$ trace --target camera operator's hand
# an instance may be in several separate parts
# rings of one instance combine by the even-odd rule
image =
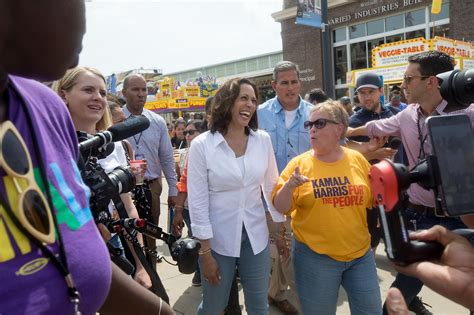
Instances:
[[[421,241],[436,241],[440,243],[445,247],[441,257],[437,263],[427,261],[414,263],[404,267],[399,266],[395,266],[396,270],[404,274],[418,278],[429,287],[440,294],[470,309],[474,309],[474,248],[465,238],[454,233],[441,226],[434,226],[433,228],[417,233],[411,234],[410,237]]]
[[[177,211],[176,207],[175,210],[175,211],[172,224],[172,231],[173,235],[177,236],[181,236],[184,225],[184,221],[182,211]]]
[[[387,136],[383,137],[374,137],[370,138],[369,142],[367,142],[367,150],[370,152],[374,151],[380,148],[386,143],[387,143],[389,137]]]
[[[368,152],[365,155],[365,156],[367,160],[382,160],[386,158],[390,159],[394,158],[393,157],[397,152],[398,151],[390,148],[379,148],[374,151]]]

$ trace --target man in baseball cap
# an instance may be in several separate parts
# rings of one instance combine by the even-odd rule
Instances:
[[[370,72],[361,75],[357,78],[356,85],[356,92],[360,103],[361,109],[353,114],[349,120],[349,126],[353,128],[364,126],[367,122],[390,117],[396,115],[400,110],[386,106],[381,103],[381,97],[383,94],[383,83],[380,77],[376,73]],[[399,163],[403,163],[403,149],[400,147],[398,151],[388,147],[383,147],[364,155],[372,164],[386,158],[392,159],[396,153],[395,161]],[[381,228],[377,223],[377,210],[368,211],[367,216],[369,231],[371,235],[371,246],[374,251],[379,243],[382,233]],[[351,140],[362,142],[370,141],[368,137],[363,136],[361,137],[350,137]]]

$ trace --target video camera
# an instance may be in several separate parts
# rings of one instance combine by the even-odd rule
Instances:
[[[135,178],[133,174],[127,167],[119,166],[107,175],[98,162],[99,159],[105,158],[114,151],[114,142],[120,141],[141,132],[149,127],[150,123],[146,117],[140,116],[130,118],[122,123],[114,125],[107,130],[91,136],[83,133],[78,133],[80,151],[84,164],[81,168],[83,179],[91,190],[90,207],[96,223],[103,223],[111,232],[115,232],[118,228],[123,227],[133,234],[134,230],[154,238],[163,240],[168,246],[172,257],[177,263],[180,272],[187,274],[192,273],[196,270],[200,243],[196,240],[187,238],[178,240],[172,235],[164,233],[161,228],[143,219],[132,219],[128,218],[120,198],[120,194],[130,192],[135,186]],[[112,199],[122,219],[113,221],[107,208]],[[134,246],[139,246],[143,249],[136,240]],[[129,239],[133,242],[135,238]]]
[[[201,245],[197,240],[189,238],[176,239],[176,237],[171,234],[166,233],[158,226],[146,220],[142,219],[127,218],[113,221],[109,223],[108,228],[115,231],[119,228],[123,227],[134,230],[151,237],[164,241],[168,246],[171,255],[174,261],[176,261],[180,272],[184,274],[190,274],[195,272],[198,261],[198,252],[201,246]]]
[[[436,212],[438,216],[459,216],[474,212],[474,136],[469,117],[466,115],[431,116],[426,120],[432,147],[432,154],[421,161],[410,171],[405,165],[385,160],[372,166],[369,177],[375,202],[379,208],[381,224],[383,229],[387,256],[397,264],[404,265],[419,261],[439,258],[443,250],[441,244],[433,242],[410,241],[404,211],[408,204],[408,198],[406,191],[411,184],[416,183],[424,188],[433,190],[435,196]],[[441,94],[448,103],[446,111],[452,111],[465,108],[474,102],[474,69],[465,71],[455,70],[437,75]]]

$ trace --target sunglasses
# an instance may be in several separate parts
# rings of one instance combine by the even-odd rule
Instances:
[[[188,135],[188,134],[192,136],[193,135],[197,132],[200,132],[197,130],[186,130],[183,132],[184,136]]]
[[[408,75],[404,74],[403,78],[403,82],[407,83],[408,85],[412,80],[412,79],[417,77],[421,79],[422,80],[423,80],[427,78],[431,76],[427,75],[429,76],[425,75]]]
[[[51,210],[43,194],[40,190],[34,179],[32,162],[25,143],[22,137],[14,125],[9,121],[4,121],[0,127],[0,166],[9,176],[18,194],[17,206],[12,206],[13,213],[25,229],[33,236],[44,243],[51,244],[55,242],[54,227],[54,223]]]
[[[304,127],[306,130],[310,130],[313,126],[317,129],[323,129],[327,124],[328,123],[335,124],[339,124],[339,123],[333,120],[326,119],[322,118],[321,118],[314,121],[308,121],[304,122]]]

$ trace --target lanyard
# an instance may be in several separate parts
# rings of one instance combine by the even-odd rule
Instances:
[[[80,315],[79,307],[80,299],[80,294],[75,286],[74,281],[68,267],[68,263],[61,234],[58,225],[54,210],[50,189],[47,180],[45,162],[41,153],[38,142],[35,138],[33,132],[30,131],[34,129],[33,120],[25,101],[23,98],[12,85],[10,85],[15,94],[24,110],[30,135],[32,137],[33,149],[37,159],[40,172],[40,176],[44,186],[48,203],[51,210],[55,229],[57,233],[59,246],[59,258],[55,255],[43,244],[26,230],[17,219],[9,205],[1,194],[0,200],[5,207],[15,225],[39,248],[40,248],[44,255],[48,257],[53,263],[60,273],[64,278],[68,288],[68,295],[73,306],[75,315]]]

